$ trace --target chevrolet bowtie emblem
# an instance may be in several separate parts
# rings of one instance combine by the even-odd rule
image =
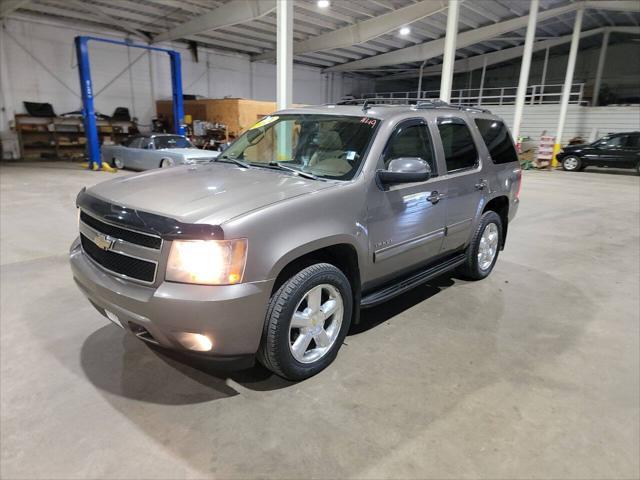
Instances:
[[[98,234],[94,237],[93,241],[100,249],[105,250],[109,250],[113,246],[114,240],[113,238],[107,235],[99,234]]]

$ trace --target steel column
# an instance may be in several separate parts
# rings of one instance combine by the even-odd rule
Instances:
[[[87,142],[87,149],[89,164],[89,169],[93,169],[95,163],[100,170],[102,167],[100,149],[95,112],[94,102],[89,60],[88,43],[89,37],[77,36],[75,39],[75,44],[82,99],[82,114]]]
[[[94,97],[91,80],[88,45],[88,41],[93,41],[144,49],[151,51],[160,51],[169,54],[171,64],[173,111],[173,117],[174,133],[184,136],[184,130],[183,126],[184,116],[181,71],[181,58],[179,52],[162,48],[132,43],[131,42],[87,36],[78,36],[74,38],[78,67],[82,102],[83,102],[82,112],[87,140],[87,150],[90,170],[95,164],[100,170],[102,166],[94,103]]]
[[[446,36],[445,38],[440,90],[440,99],[448,103],[451,98],[451,91],[453,79],[453,71],[455,59],[456,41],[458,26],[459,9],[460,5],[459,0],[449,0],[449,5],[447,15]]]
[[[603,71],[605,65],[610,33],[610,31],[606,30],[603,35],[602,43],[599,56],[596,73],[592,103],[593,106],[597,106],[599,98],[599,92],[601,87],[601,83]]]
[[[577,10],[574,24],[565,80],[563,88],[559,118],[554,148],[552,166],[557,166],[556,154],[561,149],[562,139],[564,132],[566,117],[570,98],[577,55],[580,38],[580,31],[582,26],[582,22],[584,14],[584,7]]]
[[[482,99],[485,80],[486,71],[487,63],[487,59],[485,56],[484,60],[481,75],[480,83],[479,88],[478,105],[482,105]]]
[[[544,104],[544,92],[546,80],[548,64],[549,56],[549,52],[550,48],[548,46],[545,50],[545,55],[543,65],[542,75],[541,79],[540,100],[540,104]]]
[[[526,94],[528,86],[529,75],[532,55],[533,44],[535,37],[537,16],[539,5],[539,0],[531,0],[529,15],[529,19],[527,28],[519,80],[516,97],[514,117],[512,134],[516,142],[519,136]]]
[[[277,109],[284,109],[289,107],[292,102],[293,48],[293,0],[281,0],[276,3],[277,22]]]

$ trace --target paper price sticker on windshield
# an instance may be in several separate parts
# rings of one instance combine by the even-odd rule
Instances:
[[[267,116],[255,124],[251,127],[248,129],[250,130],[263,127],[278,120],[279,116]]]
[[[377,120],[372,118],[366,117],[362,117],[360,121],[360,123],[362,123],[370,126],[373,127],[377,124]]]

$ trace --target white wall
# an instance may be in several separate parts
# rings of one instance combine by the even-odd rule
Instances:
[[[629,131],[640,131],[640,106],[602,107],[590,107],[574,105],[569,105],[566,122],[564,137],[561,141],[565,144],[572,138],[578,136],[588,139],[593,135],[597,137],[610,133]],[[555,135],[561,105],[526,105],[524,109],[521,130],[521,135],[538,139],[545,129],[548,135]],[[487,106],[492,112],[502,117],[511,129],[513,125],[514,105],[509,106]]]
[[[0,108],[0,133],[6,138],[9,122],[13,120],[14,113],[25,113],[22,101],[50,102],[57,114],[80,109],[79,81],[73,40],[76,35],[91,35],[111,38],[124,39],[121,34],[59,22],[49,21],[20,16],[6,19],[4,23],[6,28],[0,31]],[[90,42],[90,58],[96,110],[109,116],[117,106],[125,106],[144,126],[155,114],[155,100],[171,98],[171,84],[168,54],[95,42]],[[179,50],[182,55],[182,76],[184,93],[216,98],[228,96],[250,98],[261,100],[276,100],[276,65],[264,63],[251,63],[249,56],[216,51],[199,48],[199,63],[194,62],[190,52],[181,45],[168,43],[159,46]],[[334,77],[332,92],[328,88],[328,76],[316,68],[295,65],[293,83],[293,103],[317,104],[338,100],[342,95],[359,89],[358,79],[339,76]],[[128,69],[130,62],[136,62]]]

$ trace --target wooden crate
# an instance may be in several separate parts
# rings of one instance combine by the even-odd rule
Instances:
[[[210,99],[188,100],[184,101],[185,115],[191,115],[192,119],[226,124],[229,136],[237,136],[255,123],[261,118],[276,110],[276,102],[260,101],[238,98],[228,98],[223,99]],[[156,102],[157,115],[165,117],[172,129],[173,116],[171,100],[161,100]]]

